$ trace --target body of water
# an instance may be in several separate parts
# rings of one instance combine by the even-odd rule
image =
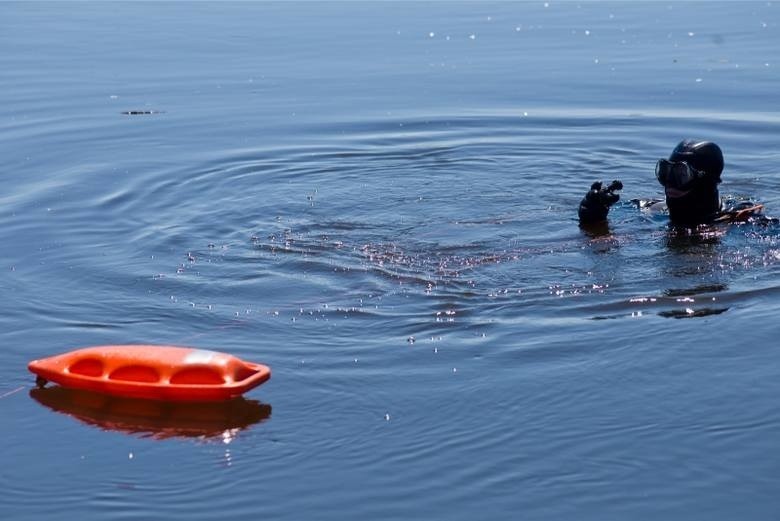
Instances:
[[[780,215],[780,7],[770,2],[288,3],[23,3],[0,3],[0,223],[0,416],[0,518],[16,521],[46,519],[447,519],[775,519],[780,511],[779,404],[780,226],[718,225],[692,235],[671,230],[664,215],[646,215],[624,201],[611,210],[608,228],[592,234],[577,227],[576,206],[594,179],[624,181],[623,199],[662,196],[652,168],[683,138],[711,139],[723,147],[726,163],[720,194],[764,203],[768,215]],[[234,403],[196,408],[118,400],[52,388],[35,390],[26,362],[81,346],[155,342],[221,350],[272,366],[273,379]]]

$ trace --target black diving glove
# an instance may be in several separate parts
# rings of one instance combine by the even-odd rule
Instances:
[[[622,182],[618,180],[614,180],[608,186],[604,187],[600,181],[594,182],[589,190],[580,203],[578,212],[580,223],[585,224],[595,223],[605,221],[610,207],[617,202],[621,197],[615,192],[623,188]]]

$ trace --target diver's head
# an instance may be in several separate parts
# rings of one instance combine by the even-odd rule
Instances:
[[[720,208],[720,202],[717,186],[721,181],[721,175],[724,165],[722,151],[715,143],[704,141],[684,140],[675,147],[668,160],[660,159],[656,166],[656,177],[664,188],[671,219],[675,224],[694,225],[709,222],[716,216]]]

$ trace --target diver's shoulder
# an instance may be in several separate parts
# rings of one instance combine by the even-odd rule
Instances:
[[[777,218],[769,217],[763,214],[764,205],[753,200],[726,198],[722,202],[721,210],[715,220],[715,222],[732,222],[736,223],[743,222],[748,222],[758,224],[778,224],[780,222]]]

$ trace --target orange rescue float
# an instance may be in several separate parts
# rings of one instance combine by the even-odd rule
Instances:
[[[142,345],[108,345],[84,348],[48,358],[32,361],[28,366],[29,370],[38,376],[36,381],[40,387],[51,381],[66,387],[94,391],[116,396],[169,401],[222,401],[236,397],[263,383],[270,378],[270,367],[245,361],[231,355],[214,351],[172,346]]]

